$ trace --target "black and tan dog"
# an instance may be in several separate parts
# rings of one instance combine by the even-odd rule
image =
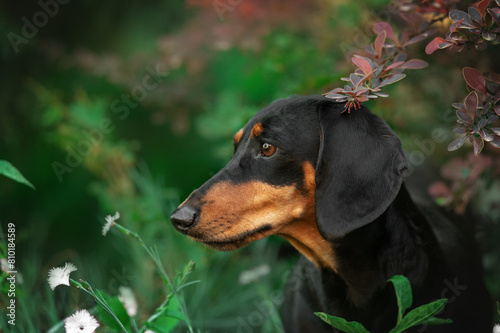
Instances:
[[[320,96],[310,96],[278,100],[259,112],[234,137],[235,153],[228,165],[190,195],[171,215],[171,220],[176,229],[195,240],[222,251],[233,250],[270,235],[281,235],[303,254],[292,274],[301,278],[288,284],[283,312],[285,332],[335,332],[312,313],[318,311],[360,322],[373,333],[386,333],[396,324],[397,308],[393,287],[387,280],[395,274],[405,275],[412,283],[415,307],[446,296],[450,300],[439,317],[453,319],[453,324],[415,328],[410,332],[491,332],[492,308],[488,293],[482,280],[480,261],[475,249],[473,237],[438,213],[426,217],[412,200],[403,183],[407,165],[400,141],[387,124],[364,107],[349,113],[343,113],[344,106]]]

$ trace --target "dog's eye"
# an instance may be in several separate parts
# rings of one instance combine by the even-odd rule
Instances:
[[[261,155],[266,157],[270,157],[276,152],[277,148],[274,146],[268,143],[263,143],[261,147]]]

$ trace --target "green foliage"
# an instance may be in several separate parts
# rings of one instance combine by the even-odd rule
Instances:
[[[220,21],[210,1],[166,1],[155,3],[86,0],[59,7],[59,12],[15,53],[7,40],[2,45],[0,58],[5,65],[2,74],[0,144],[3,159],[14,162],[37,188],[36,193],[0,180],[0,207],[2,228],[8,220],[19,224],[16,240],[24,283],[18,285],[18,310],[22,317],[14,331],[36,333],[50,330],[62,332],[61,320],[73,313],[80,305],[78,298],[63,289],[48,293],[45,281],[46,271],[53,265],[70,260],[85,268],[86,276],[109,295],[116,295],[119,285],[130,286],[140,297],[141,318],[149,318],[166,299],[155,267],[142,247],[112,238],[116,230],[103,240],[96,217],[120,210],[123,225],[155,244],[166,271],[175,280],[175,269],[194,259],[199,265],[189,278],[204,282],[180,290],[194,327],[202,331],[238,331],[239,319],[259,310],[255,304],[268,300],[270,293],[282,291],[286,273],[295,260],[277,255],[288,245],[276,238],[265,239],[233,253],[215,253],[177,233],[168,222],[168,215],[193,190],[221,168],[232,152],[232,137],[251,115],[275,99],[295,94],[319,94],[333,89],[352,68],[350,52],[359,53],[374,40],[371,21],[386,17],[388,0],[371,0],[363,2],[324,2],[320,4],[297,0],[283,2],[265,1],[245,2],[224,14],[224,22]],[[486,51],[446,55],[443,51],[426,58],[430,65],[428,70],[414,71],[402,81],[385,87],[392,98],[379,99],[369,106],[390,124],[402,139],[404,150],[422,154],[421,143],[431,139],[432,130],[440,128],[447,131],[457,119],[447,120],[439,110],[446,110],[451,101],[462,101],[466,94],[459,68],[465,64],[486,71],[497,59],[495,42],[490,42]],[[482,175],[465,179],[467,188],[456,196],[474,199],[474,211],[492,221],[498,221],[500,211],[497,204],[498,174],[493,163]],[[111,119],[111,130],[103,136],[59,182],[51,166],[54,161],[67,165],[68,149],[78,151],[78,145],[88,140],[86,133],[102,129],[102,119]],[[485,239],[487,282],[496,300],[499,296],[500,254],[500,224],[495,224],[490,241]],[[0,24],[4,31],[22,34],[20,17],[32,18],[38,7],[28,8],[21,2],[6,2],[0,13]],[[156,89],[147,90],[144,99],[136,102],[130,95],[140,92],[150,67],[170,72]],[[244,271],[264,264],[273,267],[269,274],[249,284],[238,284],[235,279]],[[447,153],[445,143],[435,141],[435,149],[425,159],[439,165],[464,152]],[[262,326],[251,328],[266,333],[282,332],[279,311],[266,315]],[[93,17],[92,23],[81,28],[80,17]],[[422,58],[423,48],[416,45],[411,56]],[[479,181],[481,186],[475,197],[468,190]],[[179,319],[174,330],[187,331],[184,321]],[[486,143],[481,156],[495,157]],[[134,106],[127,106],[122,97],[128,95]],[[431,12],[437,8],[430,4],[422,13]],[[9,299],[0,297],[0,308]],[[9,328],[0,315],[0,326]],[[174,297],[167,306],[177,307]]]
[[[407,278],[401,275],[396,275],[387,280],[393,284],[395,290],[398,306],[398,317],[396,326],[388,333],[401,333],[410,328],[415,326],[424,324],[429,325],[438,325],[451,323],[451,320],[432,317],[441,311],[447,303],[447,299],[441,299],[421,306],[412,310],[405,315],[405,313],[412,305],[413,299],[411,286]],[[347,333],[370,333],[363,325],[357,322],[347,322],[345,319],[319,312],[314,313],[327,323],[340,330]]]
[[[97,307],[97,313],[99,317],[99,321],[105,326],[114,332],[123,332],[122,325],[127,329],[127,332],[130,332],[130,318],[123,304],[117,296],[111,296],[106,293],[100,290],[99,293],[112,311],[116,317],[116,319],[101,307]]]
[[[410,308],[413,302],[411,286],[407,278],[401,275],[395,275],[388,280],[393,284],[395,290],[398,306],[398,317],[397,321],[400,322],[406,310]]]
[[[357,322],[348,322],[344,319],[339,317],[328,315],[324,313],[320,312],[315,312],[315,316],[316,315],[328,324],[344,332],[349,333],[369,333],[369,331],[365,329],[363,325]]]
[[[0,174],[4,175],[4,176],[16,181],[22,184],[24,184],[32,188],[33,189],[35,189],[34,185],[27,180],[21,173],[18,169],[13,166],[10,162],[4,160],[0,160]]]

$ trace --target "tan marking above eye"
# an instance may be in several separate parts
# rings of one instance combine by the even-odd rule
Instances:
[[[260,135],[263,131],[264,129],[262,123],[257,123],[252,129],[251,133],[251,137],[256,137]]]
[[[234,136],[234,144],[238,144],[240,141],[242,137],[243,133],[243,129],[240,129]]]

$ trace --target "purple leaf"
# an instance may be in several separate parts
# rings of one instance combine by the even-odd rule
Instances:
[[[407,69],[419,69],[424,68],[428,66],[428,63],[422,60],[418,59],[412,59],[403,64],[400,68]]]
[[[494,33],[489,32],[486,32],[482,33],[483,40],[484,39],[489,42],[490,42],[494,41],[497,37],[498,36]]]
[[[491,128],[491,131],[496,135],[500,136],[500,128],[496,127],[498,128]]]
[[[355,74],[351,74],[350,76],[350,80],[353,84],[355,88],[356,87],[362,82],[362,78],[359,76]]]
[[[484,95],[488,94],[486,92],[485,79],[481,73],[476,69],[468,67],[464,67],[466,68],[463,68],[463,75],[466,82],[473,90],[478,91]]]
[[[500,137],[496,136],[495,136],[493,141],[490,142],[490,144],[496,148],[500,148]]]
[[[328,94],[328,93],[324,96],[327,98],[336,100],[338,102],[342,102],[347,100],[347,96],[338,94]]]
[[[448,145],[447,150],[450,151],[454,151],[460,148],[465,142],[468,136],[467,134],[466,136],[459,138],[453,141]]]
[[[489,142],[493,141],[494,137],[492,134],[487,131],[487,129],[482,129],[479,131],[479,135],[483,138],[484,141]]]
[[[500,75],[496,73],[492,72],[488,72],[483,74],[484,78],[490,81],[500,84]]]
[[[480,152],[481,152],[484,147],[484,140],[481,138],[479,138],[473,137],[473,151],[475,156],[478,156]]]
[[[405,54],[400,54],[398,55],[397,55],[393,61],[394,62],[402,62],[406,61],[407,57],[407,55]]]
[[[458,127],[457,127],[453,129],[453,132],[457,134],[464,134],[468,132],[466,128],[462,126]]]
[[[378,34],[383,31],[387,32],[386,33],[386,37],[390,39],[396,43],[397,44],[398,44],[398,40],[396,38],[394,31],[392,27],[389,23],[385,22],[378,22],[374,24],[373,31],[377,34]]]
[[[467,23],[468,24],[472,24],[471,17],[465,12],[458,10],[454,9],[449,12],[449,16],[451,20],[455,22],[463,20],[463,22]]]
[[[421,41],[428,37],[428,35],[426,34],[423,34],[416,36],[408,40],[404,45],[407,46],[412,45]]]
[[[466,111],[462,110],[457,110],[456,113],[458,118],[464,122],[470,124],[472,123],[472,120],[470,116]]]
[[[478,97],[476,91],[472,91],[466,98],[464,103],[466,107],[467,112],[471,118],[473,121],[475,117],[477,112],[478,101]]]
[[[451,105],[455,108],[460,109],[465,109],[465,105],[462,103],[454,103]]]
[[[494,109],[495,113],[500,116],[500,105],[497,105]]]
[[[379,88],[387,85],[392,84],[402,79],[407,75],[404,74],[395,74],[387,78],[380,83],[377,88]]]
[[[372,73],[372,69],[370,63],[366,58],[358,56],[354,56],[352,59],[352,62],[356,65],[367,75]]]
[[[380,97],[388,97],[390,96],[386,93],[376,92],[374,94]]]
[[[495,115],[493,115],[489,117],[487,123],[489,125],[495,123],[499,118],[499,116]]]
[[[490,14],[497,24],[498,25],[500,25],[500,8],[488,8],[488,13]]]
[[[486,127],[487,121],[487,119],[486,118],[482,118],[478,123],[477,125],[477,129],[482,129],[485,125]]]
[[[472,6],[468,8],[468,13],[471,18],[475,21],[481,25],[483,24],[483,18],[478,9]]]
[[[337,93],[342,92],[342,88],[336,88],[326,93],[327,94],[333,93]]]

